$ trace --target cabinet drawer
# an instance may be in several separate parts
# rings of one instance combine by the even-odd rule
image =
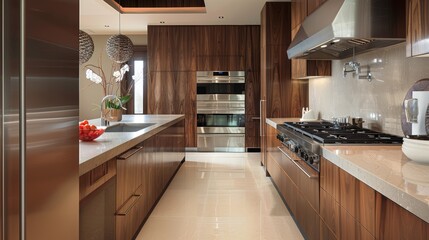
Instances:
[[[141,169],[142,155],[141,153],[142,147],[135,147],[124,153],[117,158],[117,194],[116,203],[117,209],[125,203],[133,194],[142,183],[141,178]]]
[[[320,230],[320,218],[318,214],[304,197],[299,191],[296,196],[297,196],[296,214],[295,217],[299,225],[307,239],[312,240],[319,240]]]
[[[296,185],[298,190],[302,193],[304,197],[312,206],[318,213],[319,211],[319,177],[318,173],[304,162],[296,157],[294,153],[291,152],[284,147],[279,147],[282,153],[282,164],[285,169],[285,171]]]
[[[133,237],[137,232],[143,220],[142,216],[142,212],[144,212],[145,206],[143,195],[143,190],[140,186],[137,190],[117,211],[116,214],[116,240],[128,240],[133,239]]]

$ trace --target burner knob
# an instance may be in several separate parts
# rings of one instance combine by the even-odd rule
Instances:
[[[297,146],[293,146],[293,150],[296,154],[297,153],[299,152],[299,148]]]
[[[300,154],[301,158],[304,158],[305,154],[306,155],[304,151],[300,151]]]
[[[309,161],[309,157],[308,154],[304,154],[304,159],[305,161]],[[310,157],[310,164],[312,162]]]
[[[320,162],[319,161],[319,156],[318,155],[314,155],[310,157],[310,160],[311,164],[316,163]]]

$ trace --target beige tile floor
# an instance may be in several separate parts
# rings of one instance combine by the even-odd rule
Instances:
[[[187,153],[185,162],[180,169],[161,199],[142,229],[137,238],[139,240],[209,240],[213,239],[222,240],[288,240],[303,239],[301,234],[269,178],[265,177],[265,173],[260,164],[260,153]]]

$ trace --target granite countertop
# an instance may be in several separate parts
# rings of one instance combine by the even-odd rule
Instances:
[[[79,148],[79,176],[83,175],[98,166],[124,152],[145,140],[185,118],[184,115],[123,115],[123,118],[121,122],[110,122],[111,126],[121,123],[154,123],[156,124],[136,132],[106,132],[94,141],[88,142],[80,141]],[[88,121],[92,124],[100,126],[100,118]]]
[[[299,122],[300,120],[300,118],[266,118],[266,123],[275,128],[277,128],[278,123],[279,124],[283,124],[285,122]]]
[[[402,153],[401,146],[323,146],[323,157],[382,194],[404,208],[429,223],[429,165],[421,164],[410,160]]]

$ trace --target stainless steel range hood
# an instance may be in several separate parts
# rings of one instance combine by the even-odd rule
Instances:
[[[289,58],[316,59],[326,59],[326,60],[347,58],[353,55],[353,47],[356,54],[399,43],[405,41],[405,1],[401,0],[328,0],[314,12],[305,19],[287,51]]]

